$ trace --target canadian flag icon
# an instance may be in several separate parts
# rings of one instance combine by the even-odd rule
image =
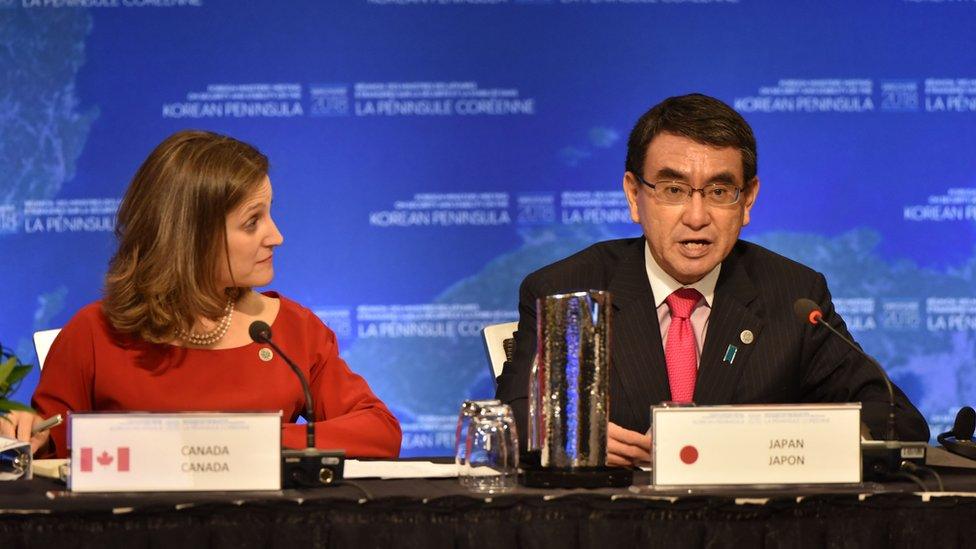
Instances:
[[[110,469],[114,465],[114,469],[119,472],[129,472],[130,452],[129,447],[117,447],[114,453],[104,449],[102,449],[97,455],[92,447],[82,447],[80,459],[80,472],[92,472],[97,464],[99,470]]]

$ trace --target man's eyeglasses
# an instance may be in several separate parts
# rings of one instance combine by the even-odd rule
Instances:
[[[663,180],[652,183],[645,180],[641,175],[634,173],[639,181],[650,189],[655,197],[664,203],[677,205],[684,204],[690,201],[693,194],[697,192],[701,194],[705,202],[715,205],[731,205],[738,202],[740,195],[741,189],[733,184],[719,183],[711,183],[700,189],[695,188],[683,182],[671,180]]]

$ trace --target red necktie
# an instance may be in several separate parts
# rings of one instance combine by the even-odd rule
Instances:
[[[703,296],[694,288],[680,288],[667,297],[666,301],[670,309],[671,321],[665,348],[665,354],[672,401],[679,402],[692,402],[697,375],[697,344],[690,320],[691,311]]]

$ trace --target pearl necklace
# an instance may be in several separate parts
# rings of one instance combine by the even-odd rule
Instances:
[[[208,332],[200,333],[188,333],[180,329],[177,330],[177,336],[182,340],[188,343],[199,346],[208,346],[222,339],[227,332],[231,323],[232,316],[234,308],[234,303],[232,299],[229,299],[227,305],[224,309],[225,313],[216,328]]]

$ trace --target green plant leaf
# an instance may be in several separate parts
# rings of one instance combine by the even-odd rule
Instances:
[[[0,411],[20,411],[35,412],[33,408],[16,402],[11,400],[4,399],[0,399]]]
[[[7,383],[12,386],[22,380],[31,370],[33,366],[29,364],[18,364],[8,376]]]
[[[6,383],[10,384],[7,380],[8,377],[18,363],[17,357],[10,357],[7,361],[0,364],[0,386]]]
[[[32,368],[32,365],[20,363],[16,356],[12,356],[7,360],[0,364],[0,413],[13,410],[33,412],[33,409],[28,406],[18,403],[8,399],[9,395],[16,389],[20,382],[29,372]]]

